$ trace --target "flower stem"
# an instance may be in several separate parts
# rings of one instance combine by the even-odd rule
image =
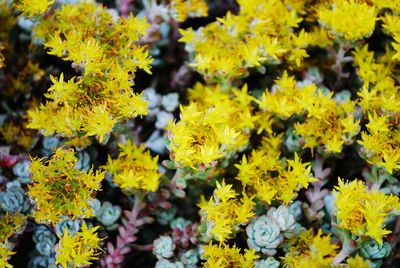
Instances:
[[[338,265],[343,261],[358,248],[357,244],[355,240],[348,240],[350,241],[345,241],[341,250],[338,254],[333,260],[333,265]]]

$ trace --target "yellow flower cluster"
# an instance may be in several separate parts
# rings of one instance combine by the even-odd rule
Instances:
[[[235,246],[230,247],[229,245],[222,244],[214,245],[210,243],[210,244],[203,247],[204,251],[203,255],[206,259],[206,262],[204,263],[204,267],[209,268],[229,268],[233,267],[250,268],[254,267],[255,261],[258,257],[256,254],[254,249],[245,249],[243,254],[240,252],[241,250]]]
[[[354,54],[355,62],[359,69],[360,76],[364,83],[362,88],[358,93],[360,99],[358,104],[362,109],[365,116],[368,117],[367,131],[361,132],[361,139],[357,142],[362,145],[362,155],[370,163],[384,168],[391,174],[396,170],[400,169],[400,120],[399,116],[400,110],[400,88],[396,83],[393,77],[394,67],[390,56],[383,56],[375,59],[373,52],[368,51],[368,46],[356,50]]]
[[[230,87],[224,89],[219,85],[211,86],[207,86],[197,83],[193,89],[189,89],[189,93],[188,100],[197,104],[199,108],[205,110],[215,106],[221,107],[224,112],[219,114],[220,118],[225,119],[225,124],[235,131],[237,135],[235,139],[235,147],[239,150],[245,148],[248,144],[251,132],[255,127],[255,122],[258,118],[253,115],[254,108],[252,103],[256,99],[248,94],[248,88],[245,84],[241,89]]]
[[[275,0],[271,1],[257,0],[239,0],[240,12],[236,15],[228,12],[226,16],[195,31],[190,28],[186,30],[180,30],[182,37],[180,41],[185,42],[187,51],[193,53],[191,65],[204,76],[206,80],[228,82],[235,78],[247,76],[247,68],[258,67],[265,62],[278,62],[282,56],[286,56],[289,61],[300,65],[303,58],[309,57],[305,49],[308,45],[327,43],[319,41],[324,38],[319,32],[307,33],[303,31],[296,33],[292,30],[297,28],[302,19],[298,14],[304,11],[304,3],[297,1],[287,1]]]
[[[9,214],[7,211],[6,214],[0,215],[0,268],[12,268],[13,266],[7,262],[11,255],[16,253],[12,252],[12,248],[8,240],[8,239],[16,236],[16,234],[22,233],[25,228],[25,224],[27,220],[28,216],[23,215],[18,212],[13,214]]]
[[[104,177],[104,173],[90,171],[86,172],[75,169],[78,160],[73,150],[61,147],[56,149],[53,156],[44,163],[39,159],[33,159],[30,167],[32,184],[30,185],[28,194],[35,204],[35,209],[32,215],[38,223],[50,223],[55,224],[60,221],[62,216],[67,216],[73,218],[81,217],[86,218],[93,216],[94,212],[90,202],[90,200],[101,187],[101,182]]]
[[[9,248],[9,247],[8,243],[0,243],[0,267],[3,268],[10,268],[14,267],[12,265],[8,263],[8,260],[11,255],[15,254],[15,252],[12,252]]]
[[[251,217],[255,215],[253,211],[254,201],[243,192],[242,194],[242,198],[238,199],[236,198],[238,194],[232,189],[232,185],[223,183],[221,184],[217,183],[217,187],[214,191],[213,197],[210,197],[209,201],[206,201],[203,197],[198,205],[201,209],[200,213],[202,216],[203,225],[206,229],[205,232],[209,239],[214,239],[220,242],[223,242],[232,237],[235,231],[239,229],[238,227],[247,223]]]
[[[176,14],[177,20],[181,22],[185,21],[188,18],[202,17],[206,17],[208,14],[208,9],[207,2],[204,0],[172,0],[171,5]]]
[[[248,146],[250,136],[252,131],[255,127],[255,122],[257,118],[253,113],[254,108],[253,105],[254,97],[248,94],[246,84],[240,89],[233,87],[224,88],[219,85],[213,86],[206,86],[199,83],[189,90],[189,95],[190,105],[181,107],[181,118],[179,122],[171,124],[169,128],[169,135],[171,155],[172,159],[181,167],[189,167],[196,170],[214,167],[220,159],[227,158],[237,151],[241,151]]]
[[[378,97],[383,94],[382,98],[384,98],[386,102],[390,103],[390,95],[393,91],[393,86],[389,86],[393,83],[392,73],[394,66],[387,55],[383,55],[377,58],[373,51],[369,51],[368,45],[363,45],[365,46],[356,47],[354,53],[353,51],[354,59],[353,63],[358,69],[358,74],[364,84],[359,95],[361,98],[360,106],[364,109],[371,109],[375,110],[380,104],[382,108],[386,109],[386,103],[377,103],[381,100]],[[388,92],[383,91],[384,87],[388,89]],[[372,92],[368,91],[372,90]]]
[[[42,16],[46,11],[54,2],[54,0],[17,0],[15,4],[15,8],[21,11],[22,11],[21,17],[22,16],[32,17],[35,16]]]
[[[282,160],[279,158],[280,154],[279,147],[281,141],[279,136],[268,139],[264,139],[263,145],[258,150],[253,150],[249,159],[244,155],[240,164],[235,165],[239,171],[236,179],[241,181],[247,192],[254,193],[263,201],[270,205],[273,200],[281,201],[288,204],[297,197],[297,191],[303,188],[307,188],[310,183],[318,180],[313,178],[311,172],[311,167],[310,163],[302,163],[296,152],[293,160]]]
[[[330,235],[324,236],[323,237],[320,229],[316,235],[314,235],[312,229],[307,231],[303,231],[296,237],[288,241],[288,247],[290,250],[283,259],[286,267],[294,268],[311,267],[334,267],[330,265],[332,264],[333,258],[336,254],[337,247],[335,244],[331,244],[331,240]]]
[[[368,132],[361,132],[362,141],[357,142],[363,146],[363,152],[368,162],[379,167],[384,167],[391,175],[394,170],[400,170],[400,118],[397,116],[393,118],[389,116],[382,115],[380,116],[372,112],[369,116],[369,121],[367,125]]]
[[[64,5],[52,15],[45,18],[35,27],[34,31],[37,36],[42,38],[49,54],[58,56],[64,60],[73,62],[73,66],[82,73],[79,77],[74,77],[65,82],[63,74],[58,78],[51,77],[53,84],[45,95],[49,100],[43,105],[28,112],[30,120],[28,127],[44,131],[45,136],[56,133],[69,138],[96,136],[101,143],[110,132],[114,125],[124,119],[147,114],[147,102],[131,90],[136,69],[143,69],[150,74],[149,66],[152,61],[146,48],[138,44],[139,39],[144,35],[148,25],[144,20],[131,16],[114,20],[111,14],[104,7],[91,3],[82,3],[78,5]]]
[[[324,148],[327,152],[336,153],[340,153],[343,145],[350,145],[354,136],[357,135],[360,129],[359,125],[360,121],[355,119],[356,109],[355,107],[356,103],[349,100],[343,102],[339,102],[333,99],[333,93],[324,93],[313,84],[301,86],[297,85],[295,79],[284,73],[280,79],[276,80],[276,84],[272,92],[265,91],[259,103],[264,112],[273,116],[278,116],[284,118],[288,118],[295,115],[305,115],[304,121],[295,123],[295,133],[303,137],[305,143],[304,148],[308,148],[313,149],[319,146]]]
[[[154,157],[151,156],[149,151],[145,151],[144,145],[138,146],[129,140],[127,140],[125,144],[119,144],[120,152],[117,159],[113,159],[109,156],[107,165],[102,167],[113,176],[113,181],[124,190],[130,192],[136,190],[151,191],[153,192],[157,190],[161,175],[158,171],[158,156]]]
[[[373,267],[370,261],[364,259],[358,255],[355,256],[347,259],[346,262],[348,268],[369,268]]]
[[[399,14],[400,6],[398,4],[397,9],[398,10],[396,15],[385,14],[385,15],[382,20],[383,20],[384,24],[383,25],[384,30],[386,31],[393,36],[394,42],[391,43],[394,51],[394,53],[391,57],[393,61],[398,62],[396,63],[400,62],[400,18]]]
[[[0,243],[5,243],[8,239],[14,235],[14,234],[19,233],[24,230],[25,223],[28,217],[24,215],[17,212],[13,214],[6,213],[5,215],[1,215],[0,220]]]
[[[234,152],[237,147],[240,143],[237,138],[238,134],[235,130],[226,123],[229,115],[225,106],[217,105],[209,107],[202,107],[193,102],[186,106],[181,106],[180,111],[181,113],[179,122],[170,125],[169,130],[169,138],[170,142],[169,147],[171,151],[171,157],[180,167],[189,167],[193,169],[203,169],[214,166],[220,158],[226,157],[230,153]]]
[[[98,237],[96,232],[99,227],[88,228],[83,220],[81,230],[75,234],[71,234],[68,230],[68,228],[66,228],[60,239],[59,243],[56,247],[56,264],[60,264],[63,268],[72,267],[85,267],[90,265],[92,260],[97,260],[100,253],[101,248],[100,243],[102,239]]]
[[[338,227],[349,231],[353,234],[358,236],[365,235],[374,239],[380,244],[382,244],[382,238],[392,232],[384,228],[385,222],[392,216],[400,214],[400,208],[399,197],[391,195],[386,195],[382,192],[378,191],[369,191],[362,181],[356,180],[346,183],[340,179],[339,180],[338,186],[335,187],[335,204],[337,221]]]
[[[374,6],[372,6],[357,0],[335,0],[331,3],[327,4],[319,9],[318,12],[319,19],[321,24],[331,30],[333,34],[350,41],[358,40],[370,36],[374,30],[375,26],[377,12]]]

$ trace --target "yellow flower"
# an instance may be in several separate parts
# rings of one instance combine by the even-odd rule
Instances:
[[[103,142],[104,138],[109,134],[114,126],[118,120],[118,118],[113,118],[111,114],[107,110],[107,105],[105,104],[100,106],[94,106],[92,111],[88,111],[88,120],[86,124],[83,129],[85,130],[87,136],[92,136],[96,135],[99,141],[99,142]]]
[[[396,170],[400,170],[400,151],[399,147],[400,143],[400,125],[396,120],[391,120],[395,115],[391,116],[383,114],[384,115],[377,115],[375,111],[369,114],[369,123],[366,125],[369,132],[362,132],[361,139],[357,142],[363,146],[362,156],[370,163],[384,168],[391,174]]]
[[[73,150],[60,147],[56,149],[53,156],[44,163],[39,159],[33,159],[30,167],[32,184],[28,186],[29,188],[28,194],[35,204],[33,216],[38,223],[50,223],[55,224],[60,220],[62,216],[66,216],[74,218],[79,217],[87,218],[93,216],[94,211],[90,203],[90,199],[97,191],[101,189],[101,182],[104,177],[104,173],[94,172],[90,169],[88,172],[76,170],[75,166],[78,161]]]
[[[0,244],[5,242],[14,235],[23,232],[24,228],[25,228],[25,224],[28,217],[18,212],[17,212],[13,214],[9,214],[8,211],[5,215],[1,215],[0,218]]]
[[[399,20],[397,15],[385,14],[382,19],[384,23],[383,26],[384,31],[392,35],[394,40],[395,41],[391,43],[394,51],[394,55],[390,58],[394,61],[399,62],[400,60],[400,25]],[[399,4],[397,8],[399,9]]]
[[[271,124],[271,118],[276,117],[284,119],[288,119],[296,115],[300,115],[305,116],[301,123],[296,121],[294,125],[296,134],[304,138],[304,148],[309,148],[313,150],[316,147],[321,146],[325,151],[333,153],[340,153],[344,144],[348,145],[352,143],[354,138],[358,133],[360,129],[360,120],[355,120],[354,114],[356,113],[355,105],[356,103],[350,100],[338,103],[333,97],[333,93],[325,94],[313,84],[299,86],[294,78],[284,72],[281,78],[275,80],[275,84],[271,92],[266,90],[258,102],[260,107],[263,111],[258,118],[262,129],[268,129],[262,121],[266,120]]]
[[[348,268],[371,268],[372,266],[369,260],[365,260],[361,257],[358,255],[355,256],[347,259],[346,262],[348,266]]]
[[[241,88],[229,87],[224,88],[219,85],[211,86],[205,86],[197,82],[193,89],[189,89],[189,100],[196,103],[196,105],[202,109],[208,109],[211,107],[218,107],[225,112],[219,115],[225,120],[226,125],[221,136],[221,141],[223,144],[230,143],[229,138],[235,135],[236,137],[234,146],[239,150],[247,146],[252,131],[255,127],[255,122],[257,119],[253,114],[254,108],[252,104],[255,98],[249,94],[247,85],[245,85]]]
[[[314,236],[312,229],[307,231],[303,231],[296,237],[289,240],[288,243],[289,252],[283,259],[286,267],[294,268],[309,267],[317,268],[324,267],[330,267],[334,256],[336,256],[336,252],[337,246],[330,242],[331,239],[329,235],[325,236],[322,236],[322,231],[318,229],[318,233]]]
[[[161,175],[158,171],[158,156],[154,157],[151,156],[149,151],[145,151],[144,145],[139,147],[131,142],[130,140],[127,140],[125,144],[119,144],[120,153],[117,159],[113,159],[109,156],[107,165],[102,167],[113,176],[113,181],[124,190],[128,191],[140,190],[153,192],[157,190]]]
[[[254,267],[255,261],[258,257],[256,254],[254,249],[245,249],[243,254],[240,249],[235,245],[231,246],[223,244],[215,245],[209,244],[204,246],[204,252],[203,256],[208,260],[205,262],[204,267],[211,268],[229,268],[233,267],[250,268]]]
[[[45,95],[49,99],[46,103],[28,111],[29,128],[40,130],[46,135],[57,134],[71,139],[95,136],[101,143],[111,131],[115,124],[123,120],[147,114],[147,103],[137,94],[132,91],[133,81],[136,70],[141,69],[149,73],[152,60],[147,49],[139,43],[139,39],[144,35],[148,25],[145,21],[131,16],[114,20],[111,14],[103,7],[94,3],[81,3],[77,5],[64,5],[44,18],[34,28],[35,35],[43,39],[44,46],[49,50],[49,54],[57,56],[64,60],[73,62],[73,66],[81,72],[79,78],[74,77],[65,83],[63,74],[58,78],[51,77],[53,84]]]
[[[81,230],[75,234],[71,234],[68,230],[68,228],[66,228],[63,234],[60,238],[59,244],[56,247],[56,264],[60,264],[63,268],[72,267],[79,267],[86,266],[90,265],[92,260],[97,260],[100,253],[101,248],[100,244],[101,238],[99,238],[96,232],[99,227],[88,228],[83,220]]]
[[[335,187],[335,204],[338,227],[345,229],[356,235],[367,235],[374,239],[380,244],[382,244],[382,238],[391,232],[391,231],[384,229],[385,223],[392,216],[400,214],[400,206],[398,197],[390,195],[385,195],[383,192],[369,191],[362,181],[356,180],[349,183],[345,183],[339,177],[339,185]]]
[[[255,215],[253,212],[254,202],[251,200],[254,198],[248,197],[243,191],[241,199],[236,198],[237,194],[234,190],[231,189],[232,185],[226,185],[224,181],[222,184],[217,183],[217,189],[215,189],[212,197],[207,202],[203,196],[198,205],[201,209],[200,214],[202,217],[202,224],[207,226],[207,233],[204,235],[209,239],[215,239],[218,241],[223,242],[230,238],[233,234],[237,232],[239,226],[248,222],[251,217]]]
[[[171,125],[169,137],[171,142],[169,145],[172,159],[182,167],[189,167],[196,170],[202,167],[210,167],[217,161],[230,153],[235,151],[238,134],[239,133],[228,125],[229,110],[227,111],[225,106],[205,107],[201,107],[195,103],[191,103],[185,107],[181,106],[181,112],[180,121]]]
[[[286,55],[289,62],[299,65],[307,55],[306,48],[316,38],[302,31],[295,33],[293,28],[297,28],[302,20],[298,14],[305,10],[299,5],[295,5],[298,11],[283,1],[274,1],[253,0],[249,1],[239,1],[240,11],[235,15],[229,12],[223,17],[212,23],[200,28],[194,33],[193,29],[179,31],[184,36],[180,41],[185,41],[187,50],[192,56],[191,66],[201,73],[208,81],[229,84],[235,79],[248,76],[248,69],[258,67],[267,62],[277,62]]]
[[[16,8],[22,11],[21,17],[22,16],[32,17],[35,16],[40,16],[44,14],[49,7],[50,6],[54,3],[54,0],[19,0],[15,5]]]
[[[12,255],[16,253],[12,251],[9,249],[9,245],[8,242],[4,242],[6,243],[0,243],[0,267],[3,268],[10,268],[14,267],[12,265],[8,263],[8,259],[9,259],[11,255]]]
[[[280,161],[279,145],[274,145],[274,142],[268,145],[268,139],[265,137],[263,145],[259,150],[253,150],[249,159],[244,155],[241,163],[234,166],[239,170],[236,179],[241,181],[245,189],[256,192],[257,196],[263,201],[270,205],[272,200],[278,200],[287,204],[297,197],[297,192],[302,188],[307,188],[310,182],[317,181],[312,176],[310,163],[303,163],[296,153],[293,160]],[[275,139],[272,136],[271,140]]]
[[[318,11],[319,19],[321,24],[331,30],[336,35],[350,41],[362,39],[371,35],[375,27],[375,22],[377,19],[375,6],[371,6],[366,3],[364,3],[354,0],[334,0],[331,6],[322,6]]]
[[[218,181],[216,184],[217,187],[214,191],[214,199],[217,201],[225,202],[230,199],[235,198],[236,194],[237,195],[235,191],[232,189],[232,185],[226,185],[224,180],[222,183],[222,186]]]
[[[206,17],[208,14],[208,9],[207,2],[203,0],[172,0],[171,3],[172,8],[173,8],[176,13],[177,20],[181,22],[185,21],[189,16],[189,18],[202,17]]]
[[[7,262],[10,257],[16,253],[14,252],[9,249],[9,245],[8,242],[4,242],[6,243],[0,243],[0,267],[8,268],[12,268],[13,266]]]

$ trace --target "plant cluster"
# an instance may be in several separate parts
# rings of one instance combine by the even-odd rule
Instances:
[[[396,267],[400,253],[400,0],[137,0],[72,1],[66,0],[0,0],[0,267],[58,268],[83,267],[229,268],[330,267],[367,268]]]

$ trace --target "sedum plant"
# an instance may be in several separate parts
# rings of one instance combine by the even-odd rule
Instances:
[[[12,268],[13,267],[12,265],[8,263],[8,259],[14,254],[16,253],[12,251],[9,248],[9,247],[8,243],[0,243],[0,267],[8,268]]]
[[[233,268],[321,267],[376,268],[394,267],[400,251],[400,181],[400,0],[334,0],[322,1],[300,0],[140,0],[77,1],[65,0],[0,0],[0,267],[82,267]]]
[[[331,264],[336,253],[337,246],[330,242],[331,237],[328,235],[324,236],[320,230],[315,236],[312,230],[308,230],[306,231],[302,231],[298,236],[293,238],[288,241],[288,245],[289,251],[283,259],[284,262],[287,267],[292,267],[296,268],[301,267],[308,267],[312,266],[319,267],[334,267]]]
[[[37,158],[32,160],[31,167],[32,178],[31,176],[32,183],[29,187],[29,197],[33,200],[35,207],[33,214],[36,221],[40,223],[50,223],[54,225],[61,220],[63,215],[73,218],[88,218],[94,216],[94,211],[90,203],[91,200],[101,188],[101,183],[105,173],[91,170],[87,171],[89,172],[76,170],[75,166],[78,160],[73,150],[61,147],[54,151],[54,155],[46,161]]]
[[[208,6],[206,1],[204,0],[172,0],[171,2],[171,6],[177,21],[182,22],[186,20],[187,18],[206,17],[208,14]]]
[[[187,167],[196,170],[204,170],[215,166],[219,160],[224,158],[237,149],[237,145],[239,141],[237,138],[238,134],[235,129],[225,124],[224,118],[227,114],[227,110],[222,106],[208,107],[202,107],[196,103],[192,103],[187,106],[181,106],[181,110],[180,121],[172,124],[170,127],[168,136],[170,141],[169,146],[171,153],[171,159],[175,162],[177,167]]]
[[[232,185],[226,184],[223,181],[220,185],[217,181],[217,187],[214,191],[213,196],[207,201],[203,197],[198,205],[201,209],[200,214],[202,217],[202,224],[201,229],[205,234],[204,238],[206,241],[214,239],[220,242],[225,242],[234,235],[241,225],[246,225],[251,217],[255,215],[253,211],[254,203],[252,198],[243,193],[242,199],[237,198],[237,193],[232,189]]]
[[[107,165],[102,167],[113,176],[113,181],[126,192],[131,192],[140,190],[143,191],[149,191],[153,192],[157,190],[161,175],[158,170],[158,164],[157,166],[158,157],[152,157],[149,151],[145,149],[143,145],[139,147],[131,142],[130,140],[127,140],[125,144],[118,144],[120,151],[117,159],[113,159],[109,156]]]
[[[49,16],[43,17],[38,25],[34,29],[35,36],[41,39],[49,54],[54,55],[73,64],[79,75],[65,80],[63,73],[58,77],[51,77],[52,85],[45,95],[48,101],[36,108],[31,109],[28,113],[30,122],[27,127],[43,131],[46,136],[56,133],[72,140],[72,144],[84,146],[79,138],[84,138],[95,136],[101,143],[109,135],[115,125],[123,120],[147,114],[147,103],[140,95],[132,91],[133,81],[137,70],[141,69],[149,73],[152,60],[145,46],[139,43],[140,38],[144,35],[148,26],[144,20],[131,16],[114,20],[113,16],[103,6],[92,3],[82,3],[78,5],[63,5]]]
[[[391,195],[386,195],[382,192],[378,191],[369,191],[362,181],[357,180],[347,183],[340,179],[339,180],[339,185],[335,187],[335,194],[336,198],[335,202],[337,223],[338,227],[349,231],[356,236],[368,236],[376,240],[381,246],[382,244],[383,238],[391,232],[385,228],[385,223],[392,217],[400,214],[400,208],[399,197]]]
[[[91,264],[93,260],[97,260],[98,256],[101,252],[101,248],[100,244],[101,240],[96,232],[99,227],[90,228],[83,221],[82,225],[82,229],[78,232],[74,234],[69,232],[67,227],[60,238],[59,244],[56,247],[56,259],[55,263],[59,264],[63,267],[82,267],[87,266]]]
[[[245,268],[249,268],[253,267],[258,257],[253,249],[247,249],[242,252],[239,248],[234,245],[230,246],[226,244],[209,244],[204,246],[204,253],[203,255],[206,260],[204,264],[205,267],[215,268],[222,267],[232,267],[236,266]]]

